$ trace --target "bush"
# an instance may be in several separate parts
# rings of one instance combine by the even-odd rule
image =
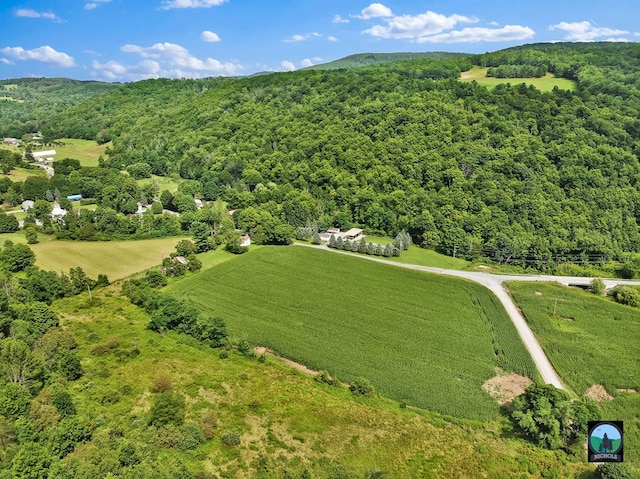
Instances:
[[[606,287],[604,281],[600,278],[594,278],[591,282],[588,289],[590,292],[598,296],[603,296],[605,292]]]
[[[632,287],[619,285],[612,290],[610,294],[616,302],[625,305],[636,307],[640,306],[640,291]]]
[[[155,396],[151,407],[149,425],[162,426],[169,424],[179,425],[183,423],[185,414],[185,402],[183,397],[170,391],[165,391]]]
[[[222,442],[227,446],[232,447],[237,446],[239,445],[241,441],[241,437],[239,433],[235,431],[226,431],[221,437]]]
[[[201,420],[204,435],[206,439],[210,439],[214,437],[217,426],[217,420],[215,416],[212,412],[207,412]]]
[[[598,465],[593,475],[593,479],[634,479],[639,476],[634,475],[626,464],[622,463],[606,463]]]
[[[181,433],[181,438],[177,447],[181,450],[186,451],[195,449],[197,446],[206,441],[206,437],[202,430],[194,424],[190,423],[185,423],[179,428]]]
[[[350,390],[354,395],[359,396],[371,396],[374,390],[373,386],[370,381],[365,378],[360,377],[355,379],[350,386]]]
[[[152,387],[152,392],[157,393],[162,393],[168,391],[170,391],[173,387],[172,383],[171,383],[170,379],[165,376],[159,376],[154,379],[154,383]]]
[[[225,244],[225,250],[233,254],[242,254],[248,251],[248,247],[240,245],[237,240],[233,239]]]

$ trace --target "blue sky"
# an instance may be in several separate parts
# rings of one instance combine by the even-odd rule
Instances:
[[[264,70],[287,71],[334,60],[354,53],[416,51],[447,51],[480,53],[526,43],[554,41],[640,41],[640,17],[636,0],[549,0],[525,1],[431,0],[387,0],[380,2],[348,0],[109,0],[22,1],[4,0],[0,9],[0,78],[36,77],[63,77],[126,82],[158,77],[193,78],[226,75],[246,75]]]

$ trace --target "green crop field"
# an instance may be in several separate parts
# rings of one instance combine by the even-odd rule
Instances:
[[[36,255],[36,265],[44,269],[58,272],[63,271],[67,272],[70,268],[80,266],[91,277],[95,278],[99,274],[106,274],[110,280],[119,279],[160,264],[163,257],[167,257],[182,237],[171,237],[166,238],[132,241],[87,242],[63,241],[51,241],[30,246]]]
[[[59,140],[61,144],[55,146],[56,153],[55,160],[61,160],[65,158],[71,158],[79,160],[82,166],[98,166],[98,159],[100,155],[104,155],[105,149],[108,144],[99,145],[94,141],[89,140],[64,138]]]
[[[560,89],[572,91],[576,90],[576,84],[574,81],[562,78],[558,78],[550,74],[540,78],[504,78],[486,77],[487,68],[474,67],[470,70],[461,74],[461,81],[475,81],[479,84],[493,89],[496,85],[509,83],[515,85],[523,83],[534,86],[541,91],[546,92],[551,91],[556,86]]]
[[[640,464],[640,423],[637,418],[640,406],[640,310],[619,304],[578,289],[552,284],[515,282],[507,284],[511,293],[563,381],[581,396],[592,385],[604,385],[614,399],[599,403],[605,417],[625,421],[625,432],[632,441],[626,441],[632,453],[627,456],[636,463]]]
[[[498,404],[480,389],[484,381],[495,374],[495,366],[533,375],[531,361],[505,312],[488,290],[470,282],[398,268],[322,251],[298,247],[264,247],[170,285],[169,293],[187,300],[207,313],[224,317],[233,335],[267,347],[317,370],[326,370],[348,381],[360,376],[368,378],[383,395],[421,407],[461,417],[480,419],[495,417],[498,413]]]

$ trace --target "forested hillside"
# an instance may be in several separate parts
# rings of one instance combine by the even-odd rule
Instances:
[[[126,85],[113,92],[92,99],[52,120],[46,133],[53,136],[113,139],[104,166],[120,169],[136,163],[149,163],[154,174],[179,173],[183,178],[198,180],[203,199],[224,198],[233,209],[253,206],[279,216],[292,225],[363,226],[370,232],[395,233],[405,227],[419,244],[469,258],[487,256],[497,261],[543,265],[565,259],[595,260],[625,257],[626,253],[640,251],[640,194],[637,187],[640,180],[640,46],[636,44],[536,44],[479,56],[444,60],[416,59],[341,70],[310,70],[245,78],[196,80],[152,80]],[[547,94],[526,85],[499,85],[492,90],[456,79],[473,64],[490,67],[527,66],[577,81],[576,92],[555,89]]]
[[[90,81],[79,81],[63,78],[24,78],[18,79],[0,80],[0,136],[21,138],[25,133],[35,133],[40,131],[43,121],[100,93],[117,88],[118,84]]]

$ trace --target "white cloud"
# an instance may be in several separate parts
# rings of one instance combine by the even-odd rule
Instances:
[[[52,20],[60,21],[60,18],[52,12],[39,12],[32,9],[23,8],[21,9],[16,9],[14,12],[15,16],[19,17],[30,18],[42,18]]]
[[[406,39],[418,41],[425,36],[437,34],[453,28],[460,23],[474,23],[478,21],[477,19],[455,14],[448,17],[428,10],[427,12],[413,16],[407,15],[395,16],[388,20],[386,25],[376,25],[371,28],[364,31],[364,33],[368,33],[373,36],[388,39]]]
[[[493,26],[497,26],[499,25],[496,21],[492,21],[488,23],[488,25]]]
[[[93,0],[95,1],[85,3],[84,9],[88,10],[92,10],[96,8],[102,4],[109,3],[112,1],[110,0]]]
[[[285,60],[280,63],[281,68],[285,70],[286,71],[291,71],[296,70],[295,64],[293,62]]]
[[[124,65],[112,61],[105,64],[94,62],[94,76],[107,78],[112,80],[117,78],[123,81],[137,80],[143,78],[163,77],[172,78],[197,78],[215,75],[236,75],[244,68],[239,63],[223,62],[212,58],[200,59],[190,54],[186,48],[176,44],[165,42],[155,44],[149,47],[143,47],[138,45],[128,44],[122,46],[120,51],[137,54],[145,60],[133,65]]]
[[[106,63],[102,64],[94,60],[92,63],[93,77],[113,81],[137,81],[150,78],[156,78],[160,76],[162,71],[158,62],[148,60],[144,60],[134,65],[126,66],[114,61],[110,61]]]
[[[373,3],[361,11],[361,15],[355,15],[354,17],[362,19],[368,19],[382,17],[389,17],[393,16],[391,9],[380,3]]]
[[[301,67],[305,68],[308,67],[312,66],[322,61],[322,57],[314,57],[310,59],[308,58],[303,59],[300,63]]]
[[[0,58],[0,62],[4,64],[12,65],[15,63],[5,58]]]
[[[201,39],[206,42],[220,42],[221,38],[215,33],[210,31],[203,31],[201,35]]]
[[[332,22],[333,23],[348,23],[351,22],[347,19],[343,19],[340,15],[336,14],[333,19]]]
[[[0,49],[0,52],[5,56],[15,60],[26,61],[37,61],[58,67],[71,67],[75,66],[74,58],[63,52],[59,52],[47,45],[30,50],[26,50],[21,47],[7,47]]]
[[[166,10],[170,9],[179,8],[209,8],[215,6],[220,6],[228,0],[163,0],[161,8]]]
[[[500,28],[496,22],[489,22],[490,27],[469,27],[459,28],[462,24],[479,23],[478,18],[454,14],[448,16],[427,10],[426,12],[415,15],[398,15],[386,16],[383,20],[384,24],[378,24],[361,32],[378,38],[402,40],[418,43],[460,43],[510,41],[523,40],[533,37],[535,33],[531,28],[519,25],[506,25]]]
[[[614,35],[620,35],[629,34],[629,31],[594,26],[588,21],[583,21],[581,22],[561,22],[558,24],[552,25],[548,28],[552,30],[560,30],[566,32],[565,40],[584,42],[593,41],[602,37],[610,37]]]
[[[303,34],[297,34],[293,35],[285,40],[286,43],[291,43],[302,42],[308,40],[312,38],[318,38],[322,37],[322,34],[315,32],[311,33]]]
[[[336,42],[339,40],[334,36],[329,36],[328,35],[327,40],[332,42]]]
[[[418,38],[416,43],[466,43],[489,42],[501,42],[523,40],[533,37],[535,33],[531,28],[518,25],[506,25],[500,28],[469,27],[458,31],[454,31]]]

